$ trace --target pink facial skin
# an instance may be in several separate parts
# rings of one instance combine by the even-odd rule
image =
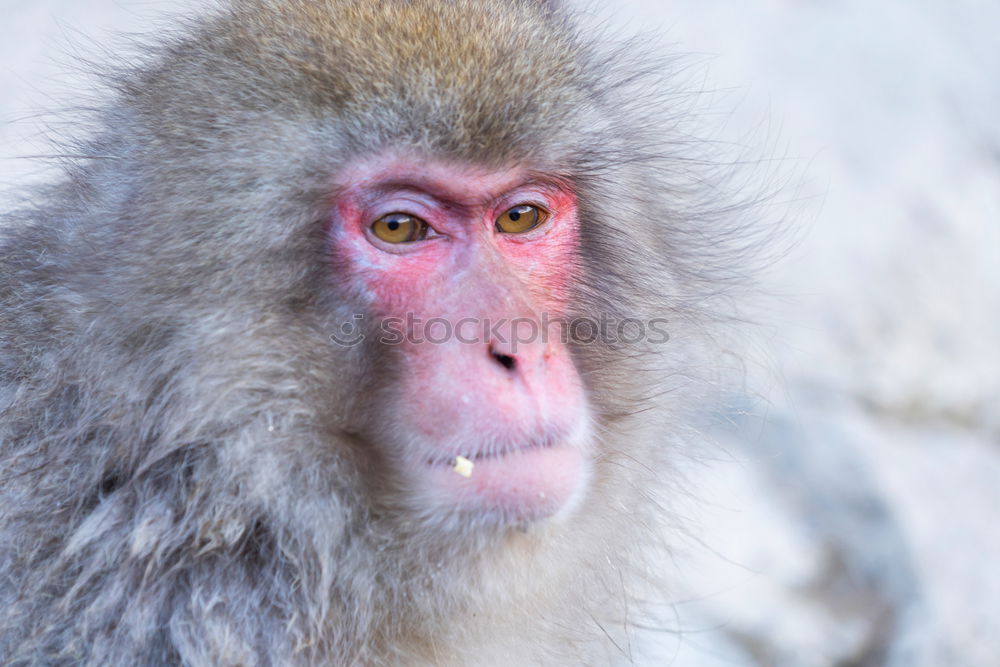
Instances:
[[[527,340],[532,325],[555,320],[565,313],[569,288],[578,269],[579,224],[574,193],[564,181],[518,168],[491,170],[473,165],[393,156],[375,159],[338,175],[329,237],[342,279],[370,300],[369,308],[378,318],[444,319],[454,335],[440,343],[446,325],[413,327],[400,347],[402,366],[393,404],[383,414],[399,425],[388,437],[395,438],[393,452],[402,452],[401,469],[416,499],[430,506],[454,509],[519,523],[567,512],[584,492],[589,472],[589,411],[580,377],[556,326]],[[405,213],[426,221],[430,231],[424,240],[398,244],[385,243],[371,232],[372,223],[388,213]],[[506,210],[524,203],[537,206],[550,214],[543,224],[522,234],[502,233],[495,222]],[[457,454],[474,461],[472,476],[468,480],[452,470]],[[516,343],[512,322],[519,318]],[[461,340],[453,333],[461,321]],[[435,343],[423,340],[429,332]]]

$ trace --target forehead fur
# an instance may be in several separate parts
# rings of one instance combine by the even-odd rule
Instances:
[[[216,54],[255,71],[244,86],[266,94],[281,90],[285,99],[297,99],[313,113],[347,120],[342,127],[349,141],[360,144],[403,142],[472,159],[503,160],[527,146],[536,149],[561,142],[584,100],[579,53],[571,27],[550,4],[537,0],[260,0],[236,5],[210,28],[207,43],[214,44]]]

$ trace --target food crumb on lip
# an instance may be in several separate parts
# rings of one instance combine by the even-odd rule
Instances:
[[[455,463],[453,470],[458,474],[466,478],[471,478],[474,465],[472,461],[463,456],[460,455],[455,457]]]

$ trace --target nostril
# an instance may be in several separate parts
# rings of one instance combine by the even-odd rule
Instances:
[[[512,370],[515,368],[516,362],[515,358],[509,355],[498,352],[491,348],[490,352],[494,359],[507,370]]]

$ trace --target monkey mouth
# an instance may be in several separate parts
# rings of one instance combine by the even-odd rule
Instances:
[[[441,467],[445,466],[450,467],[455,466],[456,458],[460,456],[470,461],[474,464],[495,459],[502,459],[514,455],[532,451],[546,449],[557,445],[561,438],[553,436],[545,436],[525,444],[513,444],[494,447],[488,447],[475,451],[461,451],[453,455],[444,454],[428,458],[426,462],[429,466]]]
[[[566,438],[551,433],[526,443],[471,449],[459,455],[442,455],[428,458],[422,472],[416,471],[418,482],[435,504],[479,518],[493,518],[497,523],[510,525],[566,515],[575,507],[586,489],[590,476],[590,463],[585,444],[586,426],[582,425]]]

